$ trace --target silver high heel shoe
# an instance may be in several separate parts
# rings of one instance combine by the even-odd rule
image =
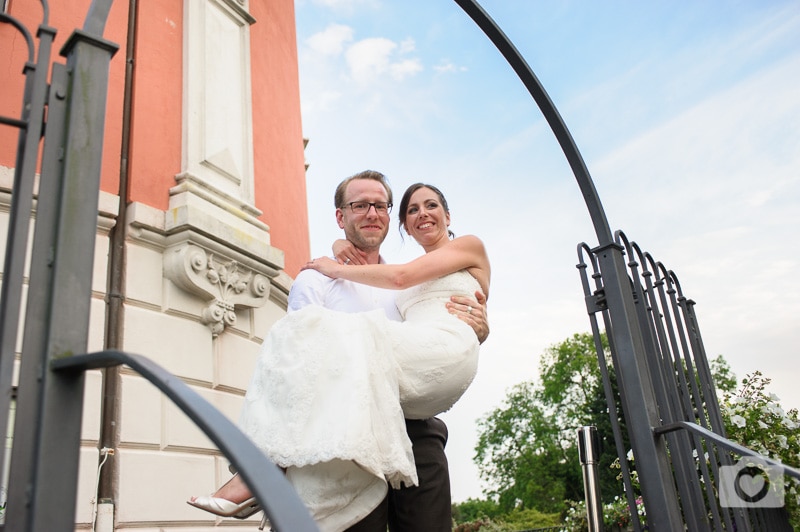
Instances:
[[[210,496],[200,496],[192,500],[186,502],[195,507],[206,511],[210,513],[224,517],[231,517],[239,519],[245,519],[262,510],[261,506],[253,496],[242,503],[237,504],[222,498],[217,498]],[[264,530],[269,523],[266,513],[265,512],[260,523],[259,530]]]
[[[186,502],[195,507],[216,515],[224,517],[232,517],[244,520],[262,509],[254,496],[240,503],[235,503],[222,498],[218,498],[210,496],[200,496],[192,500]]]

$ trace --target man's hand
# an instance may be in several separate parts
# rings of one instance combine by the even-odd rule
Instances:
[[[487,318],[486,299],[485,295],[479,291],[475,291],[475,299],[464,296],[452,296],[446,305],[450,313],[455,315],[460,319],[472,327],[481,345],[486,340],[489,334],[489,326]]]
[[[355,247],[350,241],[342,239],[337,239],[332,246],[332,250],[335,257],[340,264],[347,264],[364,265],[368,264],[367,259],[367,254]]]

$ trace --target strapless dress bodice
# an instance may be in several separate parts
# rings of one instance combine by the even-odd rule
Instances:
[[[454,295],[473,297],[476,290],[480,290],[480,286],[476,279],[464,269],[414,286],[400,292],[396,299],[396,304],[404,320],[430,319],[437,316],[451,316],[444,304]]]

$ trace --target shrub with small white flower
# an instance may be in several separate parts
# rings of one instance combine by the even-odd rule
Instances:
[[[786,411],[780,406],[778,397],[772,393],[767,393],[766,388],[771,381],[757,371],[743,379],[741,388],[734,394],[724,393],[721,403],[722,415],[728,438],[765,456],[794,468],[800,467],[800,437],[798,430],[800,423],[797,408]],[[785,494],[785,504],[792,526],[796,529],[800,529],[800,481],[786,475],[784,488]]]
[[[784,410],[779,403],[780,399],[773,393],[768,393],[766,389],[771,381],[757,371],[742,380],[741,388],[735,392],[724,392],[720,402],[724,425],[729,439],[774,460],[796,469],[800,466],[800,418],[797,409]],[[604,525],[607,530],[626,530],[631,524],[630,510],[625,497],[617,497],[614,502],[603,506]],[[786,475],[784,488],[786,509],[792,526],[795,530],[800,530],[800,481]],[[571,503],[566,515],[563,531],[587,530],[588,525],[585,505],[582,501],[578,503]],[[639,487],[631,450],[627,457],[630,466],[633,486],[636,492]],[[646,516],[640,497],[635,500],[642,524],[646,529]],[[620,469],[619,459],[610,467]]]

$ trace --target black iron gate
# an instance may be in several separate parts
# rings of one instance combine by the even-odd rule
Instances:
[[[789,475],[800,480],[800,473],[727,440],[714,383],[694,310],[695,303],[684,295],[676,274],[628,239],[623,232],[616,232],[616,243],[628,259],[628,272],[637,322],[644,341],[644,350],[637,354],[637,363],[646,368],[646,376],[654,393],[654,402],[647,407],[653,409],[658,423],[651,426],[627,426],[632,441],[645,442],[653,440],[662,444],[672,472],[667,484],[660,485],[661,489],[673,491],[678,508],[677,519],[689,530],[761,530],[768,531],[791,530],[784,507],[726,507],[720,492],[723,475],[721,468],[737,468],[736,457],[751,457],[772,476]],[[615,407],[621,403],[626,420],[630,401],[628,390],[640,383],[626,381],[630,375],[618,370],[623,365],[615,345],[617,334],[609,311],[595,250],[582,243],[578,249],[580,274],[592,328],[596,341],[598,357],[629,506],[636,509],[635,491]],[[651,465],[638,459],[633,443],[633,457],[641,486],[650,479]],[[598,314],[608,335],[611,352],[609,361],[599,344],[600,328]],[[611,389],[612,373],[619,381],[619,396]],[[636,512],[631,512],[635,530],[643,530]],[[644,497],[644,503],[649,517],[653,505]]]

